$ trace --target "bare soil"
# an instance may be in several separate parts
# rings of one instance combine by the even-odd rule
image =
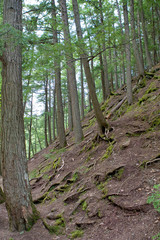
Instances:
[[[74,239],[73,234],[78,229],[83,234],[76,239],[87,240],[151,240],[153,236],[160,232],[160,214],[155,210],[151,204],[147,204],[147,199],[154,191],[153,186],[160,183],[160,124],[158,121],[160,117],[160,64],[155,67],[155,73],[152,79],[147,75],[144,86],[138,84],[138,88],[134,94],[134,102],[133,106],[129,107],[126,102],[115,112],[109,120],[110,129],[105,136],[99,136],[98,129],[93,112],[89,113],[82,123],[85,137],[83,141],[78,144],[74,144],[74,138],[73,133],[68,133],[67,139],[68,145],[65,149],[58,150],[59,144],[57,140],[47,148],[36,154],[29,162],[30,181],[32,192],[33,200],[37,208],[40,213],[41,217],[29,232],[15,233],[8,232],[8,219],[5,204],[0,204],[0,240],[7,240],[11,239],[18,240],[63,240]],[[123,99],[126,94],[124,87],[114,95],[110,97],[108,103],[103,105],[104,114],[107,116],[111,110]],[[133,86],[139,83],[133,82]]]

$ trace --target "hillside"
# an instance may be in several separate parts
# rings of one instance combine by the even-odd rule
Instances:
[[[109,122],[110,128],[105,136],[99,136],[98,129],[93,111],[88,114],[82,123],[84,135],[84,140],[78,144],[74,144],[73,133],[67,133],[67,147],[63,149],[59,149],[59,144],[57,140],[47,148],[36,154],[29,162],[30,181],[32,192],[33,200],[37,208],[40,213],[41,217],[29,232],[19,234],[8,232],[7,215],[4,204],[0,206],[1,211],[0,224],[0,239],[37,240],[46,240],[57,239],[64,240],[77,238],[83,240],[149,240],[160,231],[160,217],[159,213],[155,211],[152,205],[147,204],[147,198],[153,191],[153,186],[160,183],[160,64],[158,64],[137,83],[137,80],[133,81],[134,97],[134,105],[128,106],[126,100],[117,111],[111,112],[126,95],[125,86],[113,94],[102,106],[105,115]]]

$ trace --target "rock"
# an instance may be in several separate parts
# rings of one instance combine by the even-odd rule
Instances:
[[[131,141],[129,140],[131,139],[128,139],[126,140],[122,143],[120,147],[122,150],[128,147],[129,146]]]

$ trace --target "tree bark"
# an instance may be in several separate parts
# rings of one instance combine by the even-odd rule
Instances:
[[[138,48],[136,40],[135,24],[134,11],[134,0],[130,0],[130,8],[131,24],[132,38],[134,54],[136,62],[137,69],[138,71],[138,75],[139,75],[143,76],[144,74],[144,69],[143,65],[144,66],[141,60],[141,59]]]
[[[60,61],[60,57],[59,59],[60,54],[59,51],[56,57],[54,57],[55,81],[56,85],[57,110],[57,129],[60,145],[61,148],[65,147],[67,143],[66,140],[64,122],[64,114],[62,101],[61,84],[61,78]],[[52,10],[53,28],[53,43],[55,46],[58,42],[58,37],[57,30],[56,9],[55,2],[56,1],[52,0]]]
[[[48,143],[48,73],[46,73],[44,85],[45,85],[45,120],[44,118],[45,122],[45,127],[44,131],[45,137],[45,145],[47,148],[49,144]]]
[[[48,106],[48,130],[49,140],[49,144],[53,143],[52,142],[52,136],[51,121],[51,80],[49,80],[49,91]]]
[[[100,107],[96,94],[95,88],[93,82],[92,75],[90,69],[89,63],[87,57],[87,55],[85,51],[85,44],[83,40],[82,31],[80,23],[80,19],[78,5],[77,0],[72,0],[74,15],[75,22],[76,26],[77,35],[79,40],[81,44],[81,49],[83,49],[83,52],[80,54],[82,59],[86,77],[92,102],[96,118],[97,122],[98,122],[99,128],[102,133],[104,133],[106,128],[108,127],[108,123],[106,121],[100,108]]]
[[[32,138],[31,140],[32,136],[32,119],[33,105],[33,94],[32,92],[31,102],[30,100],[31,103],[31,107],[30,118],[29,133],[29,142],[28,155],[28,159],[30,159],[31,155],[31,142]]]
[[[126,71],[127,81],[127,96],[128,104],[132,104],[132,92],[131,75],[131,57],[130,48],[130,44],[129,39],[130,41],[129,32],[129,27],[128,14],[127,5],[127,1],[125,2],[123,2],[123,7],[124,19],[125,29],[126,45],[125,44],[126,50],[126,57],[127,67]]]
[[[2,58],[2,170],[4,191],[6,199],[6,206],[8,213],[10,230],[15,231],[22,231],[29,228],[31,223],[33,223],[34,207],[32,203],[30,188],[29,184],[25,146],[23,112],[22,85],[22,54],[21,45],[15,41],[14,35],[9,35],[12,33],[7,33],[7,37],[10,41],[5,42],[5,49]],[[3,16],[4,24],[10,24],[15,30],[19,31],[19,41],[21,40],[22,24],[22,1],[18,0],[5,0],[4,5]]]
[[[148,42],[148,34],[146,28],[144,13],[143,6],[143,0],[139,0],[138,3],[139,3],[140,13],[142,25],[143,34],[145,49],[147,64],[149,68],[152,68],[152,61],[149,49]]]
[[[82,59],[80,60],[81,72],[81,117],[83,121],[84,117],[84,104],[85,106],[84,102],[85,100],[84,97],[85,99],[84,92],[84,83],[83,70],[83,66]]]
[[[73,121],[73,127],[74,132],[75,140],[76,143],[80,142],[83,138],[83,134],[81,125],[80,116],[79,104],[78,99],[78,95],[76,81],[75,64],[73,60],[73,55],[71,42],[69,29],[68,16],[67,11],[66,0],[59,0],[61,9],[61,14],[64,28],[63,26],[63,28],[65,43],[65,47],[67,63],[69,79],[69,87],[71,98],[72,109]]]
[[[103,14],[102,1],[100,0],[99,1],[100,14],[101,18],[101,24],[103,27],[103,31],[102,29],[103,34],[102,38],[103,52],[102,56],[103,60],[104,75],[105,91],[105,100],[106,100],[108,96],[109,98],[110,92],[109,82],[108,71],[108,67],[107,58],[106,49],[105,38],[105,34],[104,27],[105,29],[104,20]]]
[[[122,58],[122,68],[123,72],[122,70],[123,78],[123,84],[125,84],[125,60],[124,62],[125,57],[124,50],[125,50],[122,46],[121,50]],[[124,34],[122,22],[120,9],[119,5],[118,0],[116,0],[117,11],[118,11],[119,22],[121,30],[122,37],[124,37]]]

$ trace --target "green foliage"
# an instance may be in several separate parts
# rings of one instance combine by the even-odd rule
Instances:
[[[152,203],[154,207],[156,210],[156,211],[160,212],[160,184],[156,185],[154,187],[154,193],[150,196],[148,198],[147,203],[150,203],[148,204]],[[153,236],[152,240],[153,239],[156,240],[160,240],[160,233],[156,234],[158,235]]]
[[[147,203],[152,203],[155,209],[159,212],[160,212],[160,184],[156,185],[154,187],[155,190],[154,193],[150,196],[148,198]]]
[[[74,231],[70,234],[69,238],[72,239],[78,238],[82,237],[84,233],[83,230],[80,230],[78,229]]]

